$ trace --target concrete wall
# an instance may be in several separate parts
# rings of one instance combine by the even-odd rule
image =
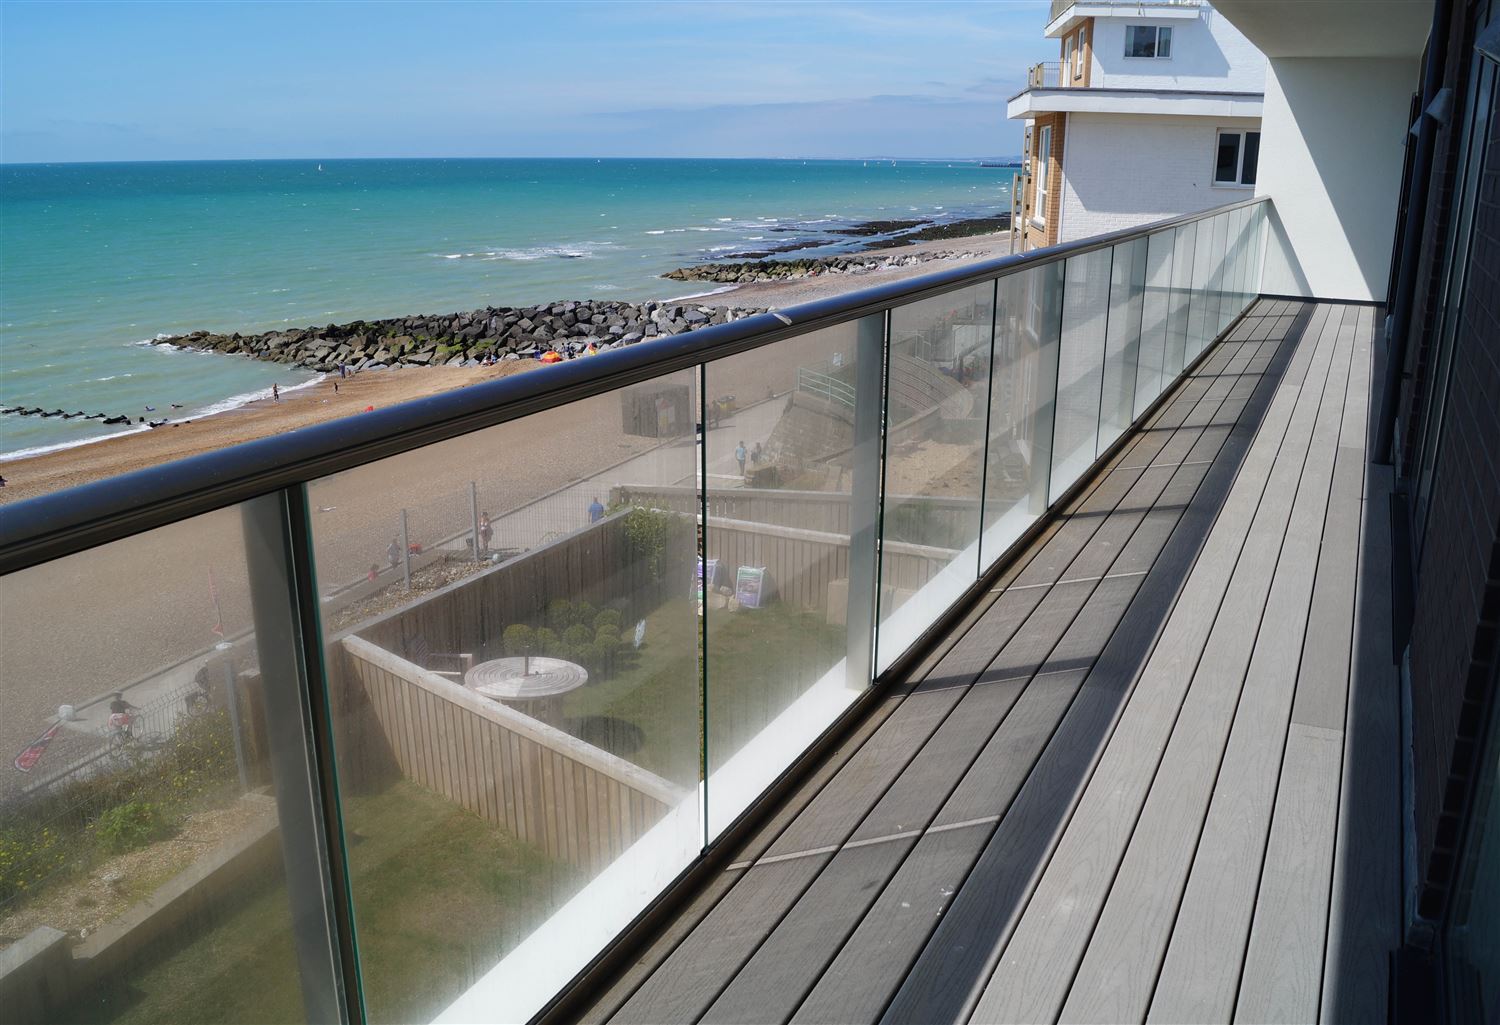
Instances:
[[[1154,20],[1148,17],[1116,17],[1095,19],[1090,84],[1094,87],[1117,88],[1174,89],[1261,92],[1266,75],[1266,58],[1230,22],[1208,7],[1203,9],[1199,19]],[[1126,28],[1133,25],[1156,25],[1172,28],[1172,57],[1163,59],[1124,57]]]
[[[1418,62],[1410,58],[1273,58],[1267,78],[1257,194],[1272,196],[1274,205],[1262,290],[1268,293],[1350,300],[1385,300],[1403,160],[1409,99],[1418,82]]]
[[[1070,241],[1249,198],[1250,189],[1212,185],[1217,128],[1257,129],[1258,120],[1245,118],[1194,118],[1136,115],[1073,114],[1069,114],[1064,166],[1060,241]]]

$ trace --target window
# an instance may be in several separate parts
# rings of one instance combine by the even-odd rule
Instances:
[[[1126,28],[1124,56],[1139,58],[1158,58],[1165,59],[1171,57],[1172,28],[1167,27],[1133,25]]]
[[[1220,130],[1217,135],[1213,184],[1217,186],[1253,186],[1256,182],[1260,135],[1259,131],[1245,132],[1233,130]]]
[[[1077,80],[1082,78],[1085,64],[1084,48],[1086,43],[1086,28],[1080,28],[1077,37],[1077,45],[1075,51],[1072,72],[1073,78]]]
[[[1046,214],[1046,200],[1052,133],[1051,125],[1042,127],[1038,133],[1038,145],[1036,157],[1035,186],[1036,193],[1033,216],[1038,222],[1045,222]]]
[[[1064,47],[1061,78],[1059,85],[1066,85],[1068,76],[1075,63],[1075,36],[1069,35],[1064,40]]]

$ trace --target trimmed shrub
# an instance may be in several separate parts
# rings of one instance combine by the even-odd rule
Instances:
[[[516,657],[537,654],[537,638],[536,631],[524,624],[514,624],[505,628],[502,635],[503,648],[506,655]]]
[[[108,853],[120,853],[141,847],[171,834],[173,824],[160,804],[137,800],[110,808],[99,816],[94,827],[100,847]]]

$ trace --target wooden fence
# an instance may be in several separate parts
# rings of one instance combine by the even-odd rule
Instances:
[[[389,760],[407,777],[494,823],[559,860],[596,874],[689,794],[656,775],[412,663],[361,638],[349,636],[337,645],[343,684],[341,746],[351,749],[349,763],[369,769]],[[355,716],[361,705],[368,714]]]
[[[553,600],[587,601],[599,608],[621,602],[627,606],[623,617],[628,623],[648,613],[675,584],[686,594],[692,562],[691,540],[665,550],[659,575],[631,550],[624,523],[629,511],[622,511],[540,547],[419,597],[383,615],[361,622],[333,639],[355,635],[420,664],[428,652],[465,652],[481,655],[497,651],[504,628],[516,623],[537,624],[544,619],[547,604]]]
[[[707,496],[710,534],[724,526],[720,521],[738,521],[842,534],[848,534],[850,497],[847,493],[756,488],[711,489]],[[930,496],[891,496],[889,500],[898,508],[922,507],[925,533],[929,531],[940,537],[972,537],[978,529],[978,504],[974,499]],[[696,516],[699,512],[696,488],[688,486],[631,486],[619,486],[612,491],[614,500],[640,506],[661,508]]]

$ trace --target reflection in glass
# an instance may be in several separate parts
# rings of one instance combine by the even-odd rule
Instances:
[[[682,371],[315,481],[309,487],[344,821],[349,837],[349,875],[366,1008],[372,1021],[427,1021],[441,1013],[470,1020],[526,1020],[701,849],[699,620],[694,589],[696,539],[695,374]],[[386,552],[401,523],[422,523],[404,551]],[[475,552],[475,506],[489,522]]]
[[[897,308],[891,312],[888,372],[888,428],[885,465],[878,669],[886,668],[977,578],[980,497],[996,284],[989,282]]]

